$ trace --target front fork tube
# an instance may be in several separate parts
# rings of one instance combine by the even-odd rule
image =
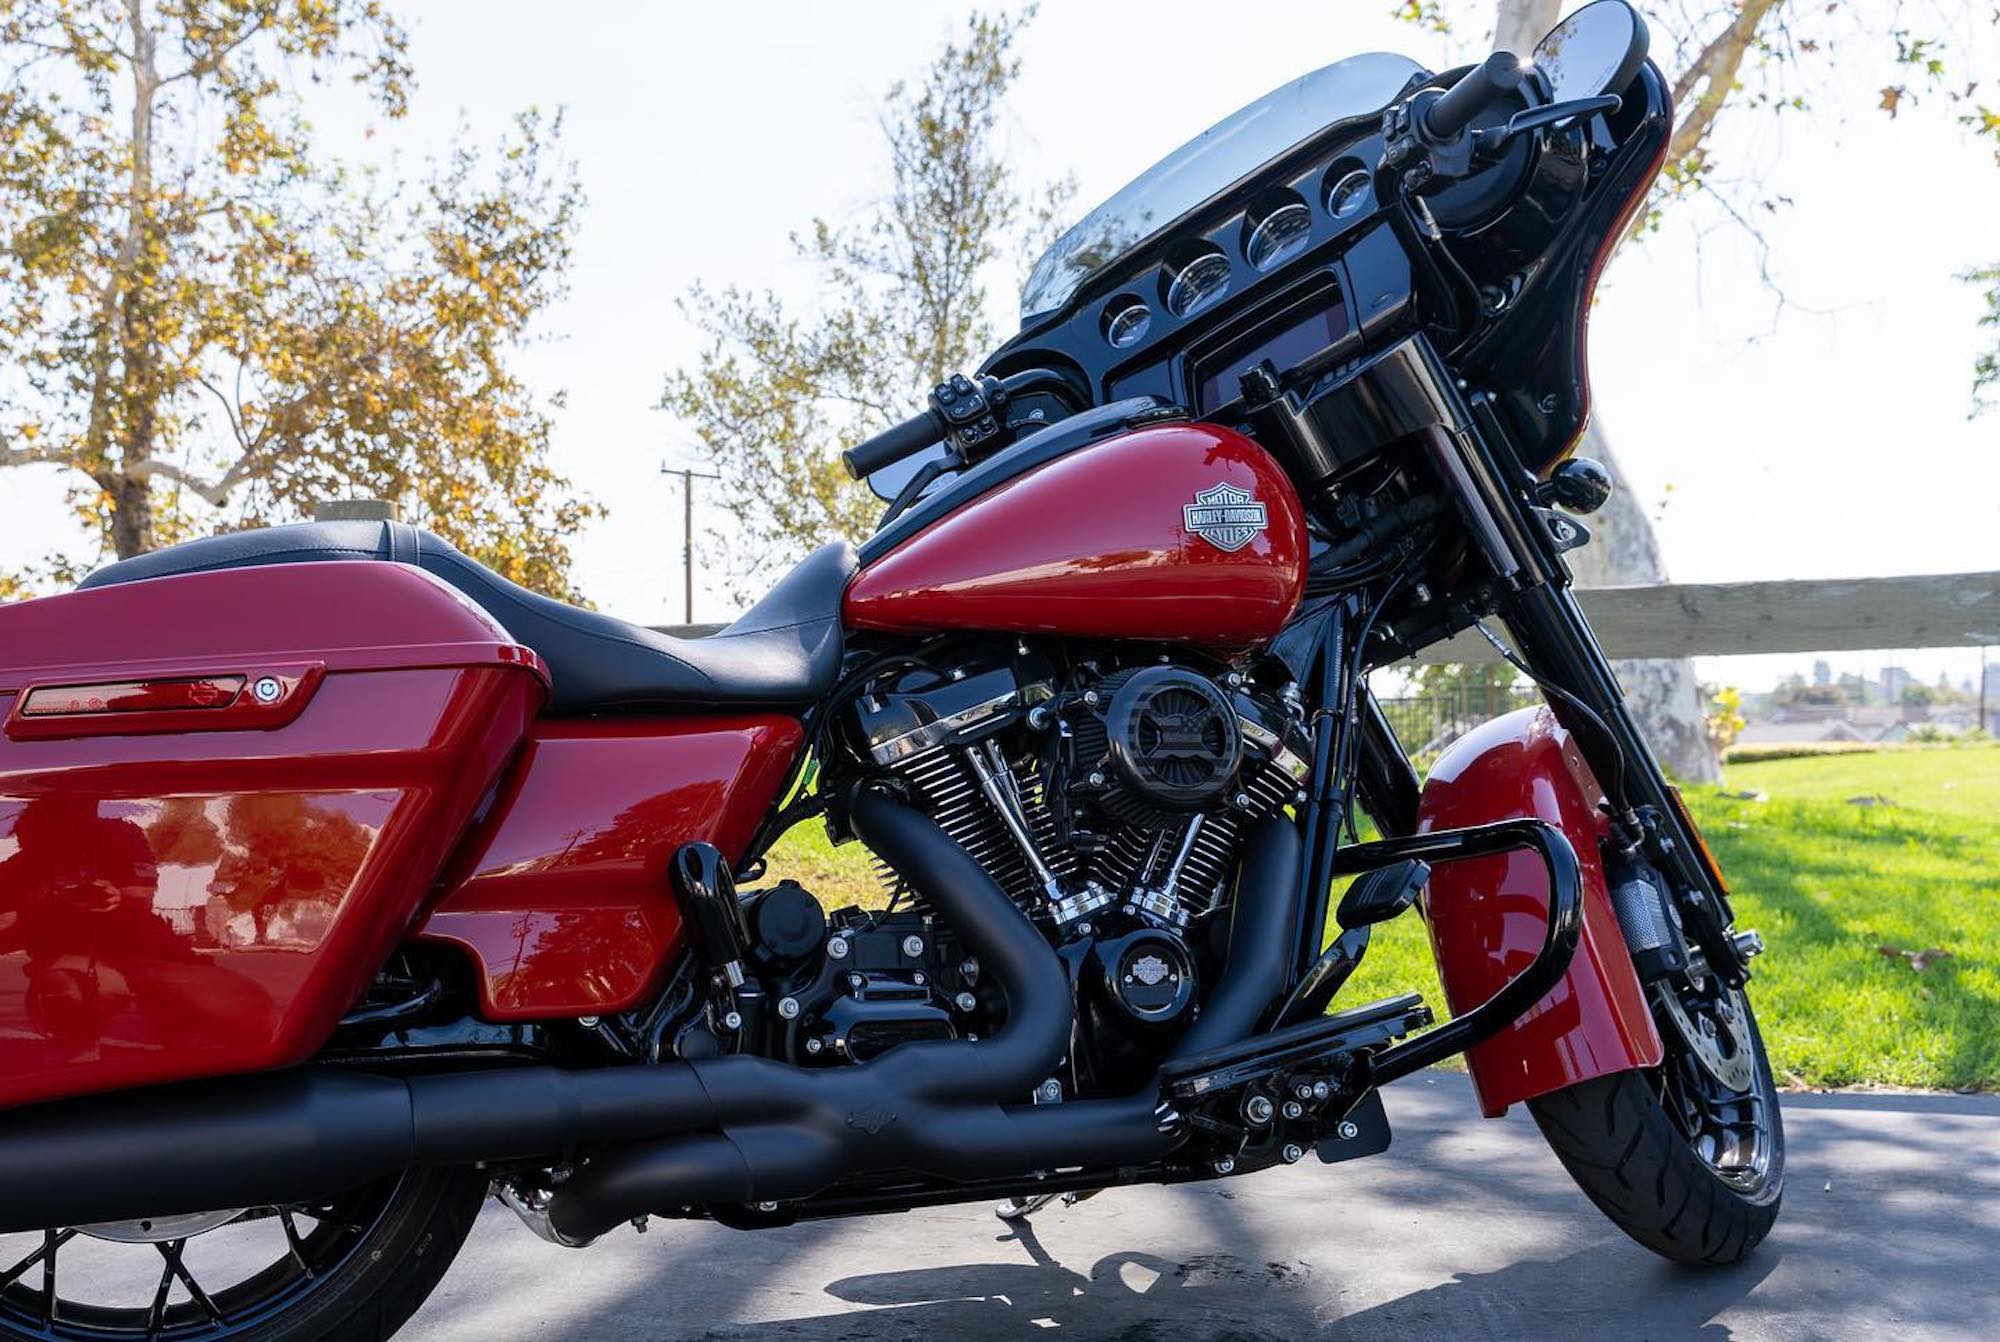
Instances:
[[[1518,468],[1509,468],[1508,431],[1490,394],[1467,396],[1426,345],[1421,346],[1442,422],[1428,431],[1426,442],[1439,476],[1505,590],[1498,597],[1499,611],[1529,666],[1539,675],[1589,708],[1586,714],[1557,694],[1548,695],[1552,710],[1577,741],[1598,782],[1614,804],[1613,820],[1628,842],[1643,842],[1683,896],[1685,919],[1713,969],[1734,986],[1748,978],[1747,964],[1729,934],[1734,920],[1726,892],[1701,857],[1701,844],[1645,737],[1631,715],[1614,672],[1570,588],[1571,574],[1534,507]],[[1649,833],[1640,812],[1658,817]]]
[[[1628,707],[1615,674],[1572,592],[1564,585],[1549,583],[1514,592],[1505,599],[1502,616],[1526,662],[1536,673],[1589,708],[1588,715],[1556,693],[1548,696],[1552,711],[1578,743],[1589,766],[1615,808],[1614,819],[1633,841],[1645,837],[1637,814],[1643,810],[1656,817],[1649,854],[1670,876],[1683,897],[1687,925],[1711,966],[1729,982],[1740,985],[1748,976],[1747,967],[1730,934],[1735,918],[1727,897],[1701,859],[1699,843],[1667,778]]]

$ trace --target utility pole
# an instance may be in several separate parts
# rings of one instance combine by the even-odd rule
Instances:
[[[694,480],[715,480],[721,478],[717,474],[700,472],[687,468],[675,468],[663,463],[659,472],[665,476],[679,476],[683,487],[684,543],[683,551],[684,567],[684,623],[693,625],[694,569],[692,488]]]
[[[1987,649],[1983,644],[1980,649],[1979,705],[1978,728],[1983,731],[1988,730],[1988,702]]]

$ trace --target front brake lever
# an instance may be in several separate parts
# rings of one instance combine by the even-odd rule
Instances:
[[[1520,134],[1580,117],[1617,111],[1622,105],[1621,97],[1607,94],[1589,98],[1571,100],[1523,110],[1512,117],[1502,126],[1472,131],[1473,153],[1476,159],[1494,159]]]
[[[938,477],[947,472],[963,469],[967,463],[956,450],[948,452],[941,458],[928,462],[916,472],[890,505],[878,523],[878,529],[886,526],[915,503]]]

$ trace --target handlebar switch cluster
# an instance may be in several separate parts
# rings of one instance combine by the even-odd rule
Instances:
[[[1437,100],[1440,90],[1423,90],[1409,101],[1386,110],[1383,116],[1384,150],[1380,166],[1400,172],[1403,190],[1413,196],[1428,187],[1439,188],[1460,176],[1471,166],[1472,148],[1468,137],[1456,143],[1433,144],[1423,130],[1425,106]]]
[[[939,383],[932,389],[929,400],[932,411],[947,432],[961,456],[971,461],[980,449],[1002,435],[1005,425],[1003,412],[1010,395],[998,378],[987,376],[974,380],[961,373]]]
[[[1523,81],[1524,69],[1514,54],[1498,52],[1464,73],[1448,89],[1426,88],[1383,113],[1384,169],[1400,170],[1405,191],[1412,193],[1463,178],[1474,168],[1476,137],[1468,132],[1481,114],[1515,90]]]

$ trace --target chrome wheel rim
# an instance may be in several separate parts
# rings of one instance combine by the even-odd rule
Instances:
[[[1711,975],[1700,984],[1676,989],[1668,984],[1657,985],[1652,996],[1665,1050],[1657,1081],[1660,1101],[1693,1152],[1722,1183],[1740,1193],[1755,1194],[1769,1182],[1775,1147],[1773,1128],[1775,1101],[1757,1061],[1754,1023],[1740,989],[1726,986]]]

